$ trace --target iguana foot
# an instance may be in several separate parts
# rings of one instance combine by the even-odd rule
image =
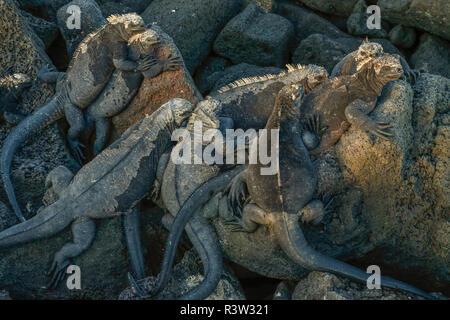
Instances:
[[[318,147],[320,143],[320,138],[325,131],[327,130],[327,126],[321,127],[321,116],[315,113],[306,120],[305,124],[306,130],[303,131],[302,138],[303,142],[308,150],[312,150]]]
[[[165,70],[179,70],[183,63],[183,60],[179,57],[172,54],[169,54],[165,61],[164,71]]]
[[[76,140],[73,140],[68,138],[68,142],[71,150],[76,160],[81,164],[83,163],[83,161],[85,158],[81,149],[82,148],[80,147],[85,148],[85,145]]]
[[[49,289],[55,289],[58,285],[63,279],[66,273],[67,267],[72,264],[72,263],[71,259],[68,259],[63,257],[57,253],[54,259],[51,267],[47,274],[47,276],[51,276],[51,280],[47,283],[46,288]]]
[[[390,140],[393,135],[387,131],[386,130],[393,127],[388,124],[389,123],[383,122],[376,122],[372,121],[368,123],[367,123],[365,127],[366,130],[376,136],[386,140]]]
[[[305,224],[318,225],[323,220],[324,216],[330,213],[330,206],[334,199],[334,198],[327,196],[323,196],[323,202],[319,200],[314,200],[308,203],[305,207],[300,210],[299,215],[300,221]]]
[[[238,226],[230,231],[234,232],[243,232],[250,233],[255,232],[259,225],[267,225],[271,223],[271,215],[265,211],[255,204],[251,203],[246,205],[243,210],[242,217],[243,218],[235,216],[231,219],[223,223],[226,225],[233,225]]]
[[[228,193],[227,199],[229,210],[231,210],[234,215],[242,216],[242,209],[244,206],[245,202],[249,200],[249,195],[246,184],[245,177],[245,170],[235,177],[231,181],[226,191],[227,195]]]

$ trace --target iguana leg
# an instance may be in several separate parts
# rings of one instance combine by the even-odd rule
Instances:
[[[245,202],[249,197],[249,195],[246,183],[246,172],[245,170],[233,178],[228,187],[226,191],[227,197],[228,208],[232,211],[234,215],[242,215],[242,208]]]
[[[62,190],[65,190],[72,180],[74,175],[67,167],[63,166],[58,166],[49,173],[46,178],[45,183],[45,189],[47,190],[51,188],[56,195],[60,198]]]
[[[73,242],[65,244],[61,250],[56,253],[51,267],[48,273],[49,276],[53,275],[47,286],[49,289],[58,287],[57,286],[65,276],[67,267],[71,264],[71,259],[79,255],[90,247],[95,236],[95,223],[92,219],[85,217],[80,217],[72,223]]]
[[[73,104],[67,101],[64,106],[64,111],[66,118],[70,126],[67,136],[68,142],[78,162],[82,163],[82,159],[84,159],[84,157],[80,147],[84,147],[80,142],[76,140],[81,133],[82,133],[86,126],[85,120],[84,118],[83,111]]]
[[[255,232],[259,225],[270,225],[273,221],[272,215],[259,207],[259,206],[253,203],[245,205],[241,218],[235,216],[232,220],[224,222],[225,225],[234,225],[239,226],[231,230],[233,232],[245,232],[250,233]]]
[[[303,208],[298,212],[299,217],[301,222],[305,224],[309,224],[316,225],[322,221],[324,216],[328,214],[331,210],[330,211],[330,206],[334,199],[328,196],[323,202],[319,200],[314,200],[310,202]]]
[[[36,68],[38,67],[34,66],[33,67],[37,74],[37,77],[41,80],[47,83],[56,83],[61,76],[65,74],[62,72],[54,71],[56,70],[48,65],[50,64],[44,64],[42,60],[39,58],[34,58],[33,61],[41,61],[42,65],[41,68]]]
[[[371,133],[379,137],[388,140],[394,135],[385,130],[392,127],[384,122],[374,122],[368,115],[373,109],[375,105],[376,101],[372,103],[368,103],[362,100],[356,100],[348,105],[345,110],[345,115],[349,123],[355,126],[360,129]]]
[[[106,144],[107,139],[110,126],[110,122],[108,118],[103,118],[95,121],[96,135],[93,151],[94,151],[94,156],[98,155],[104,148]]]
[[[128,213],[124,217],[124,227],[128,250],[130,255],[131,266],[135,276],[138,280],[146,278],[144,258],[142,251],[142,246],[140,236],[140,220],[139,211],[137,205]]]

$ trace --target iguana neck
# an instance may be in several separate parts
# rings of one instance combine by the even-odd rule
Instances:
[[[126,32],[125,27],[122,23],[119,23],[115,24],[109,24],[105,26],[105,29],[109,32],[114,33],[119,37],[125,41],[128,42],[130,37],[130,35]]]
[[[383,81],[379,80],[373,68],[371,67],[367,67],[362,69],[356,74],[356,81],[362,84],[364,88],[366,88],[378,96],[382,95],[381,94],[381,92],[385,84]]]

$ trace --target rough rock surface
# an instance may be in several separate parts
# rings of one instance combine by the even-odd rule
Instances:
[[[387,31],[381,25],[381,29],[368,29],[367,24],[368,18],[372,15],[367,13],[367,6],[365,0],[359,0],[355,5],[353,12],[347,19],[347,30],[351,35],[358,36],[367,36],[374,37],[383,38],[387,36]]]
[[[197,70],[195,76],[195,81],[201,93],[204,94],[210,91],[215,82],[219,79],[225,69],[229,64],[227,60],[221,57],[217,57],[213,56],[214,57],[208,57],[203,63]]]
[[[185,294],[191,289],[199,285],[204,278],[200,259],[193,249],[186,252],[181,262],[175,265],[172,277],[164,294],[168,297],[173,298]],[[216,289],[206,300],[244,300],[245,297],[238,281],[226,267],[225,268],[220,281]],[[150,291],[155,282],[155,278],[149,277],[139,282],[145,289]],[[128,288],[119,295],[119,300],[132,300],[136,299],[132,294],[131,289]]]
[[[411,57],[411,63],[414,68],[418,69],[422,69],[429,73],[438,74],[448,78],[450,77],[450,43],[436,36],[428,34],[423,34],[420,39],[420,43],[415,53]]]
[[[378,3],[381,9],[382,18],[391,22],[422,29],[450,40],[450,21],[448,15],[450,11],[450,2],[447,0],[436,0],[432,1],[428,0],[379,0]]]
[[[313,9],[315,9],[325,13],[338,15],[343,16],[349,16],[352,12],[355,5],[358,0],[341,0],[338,2],[334,0],[298,0],[296,1],[304,4]]]
[[[154,0],[142,14],[142,16],[147,23],[151,23],[155,22],[174,39],[175,43],[182,53],[189,71],[193,74],[195,70],[208,55],[212,43],[221,30],[230,19],[240,12],[241,6],[240,1],[230,0],[195,0],[191,1],[177,0],[170,1],[162,0]]]
[[[292,57],[292,63],[297,64],[297,63],[306,64],[314,64],[323,66],[330,74],[336,64],[340,61],[350,52],[348,47],[337,41],[322,34],[313,34],[302,41],[296,49]]]
[[[311,35],[318,33],[326,35],[332,38],[336,38],[349,37],[349,35],[343,32],[333,24],[318,15],[291,2],[282,1],[277,4],[275,11],[278,14],[284,17],[293,23],[295,33],[296,41],[299,42]]]
[[[417,35],[416,37],[416,32],[414,28],[407,27],[400,25],[396,26],[390,30],[389,34],[389,38],[392,43],[397,46],[401,48],[409,48],[413,47],[416,41]]]
[[[262,9],[254,4],[249,4],[245,10],[231,20],[220,33],[214,43],[214,52],[219,55],[228,58],[235,64],[243,62],[263,66],[272,66],[281,67],[287,63],[289,47],[294,35],[294,29],[292,23],[288,20],[278,15],[266,12]]]
[[[10,296],[8,291],[4,290],[0,290],[0,300],[12,300]]]
[[[118,14],[129,13],[134,12],[139,14],[144,11],[150,2],[149,0],[97,0],[97,2],[100,6],[103,14],[106,18],[107,17],[112,14]]]
[[[183,98],[195,104],[202,99],[202,96],[196,87],[192,78],[187,70],[186,66],[182,66],[180,70],[164,72],[156,77],[149,79],[144,79],[140,89],[136,96],[127,108],[117,116],[113,117],[113,139],[117,138],[132,125],[142,118],[147,114],[151,114],[165,103],[174,98]],[[156,50],[155,55],[158,60],[162,60],[170,54],[177,56],[182,56],[179,49],[175,45],[173,40],[163,31],[156,25],[151,28],[157,31],[161,44]]]
[[[319,272],[311,272],[307,277],[298,282],[292,294],[292,300],[403,300],[418,299],[423,300],[423,298],[410,294],[403,293],[403,292],[386,288],[370,290],[363,284],[353,282],[348,279],[343,277],[339,277],[329,273]]]
[[[0,3],[0,23],[1,27],[0,48],[0,75],[5,75],[10,72],[27,74],[33,81],[33,87],[23,95],[20,111],[27,114],[45,104],[53,95],[53,86],[45,84],[38,80],[32,66],[34,57],[39,57],[46,61],[51,63],[44,51],[42,42],[31,29],[13,1],[7,0]],[[31,138],[29,143],[20,149],[13,161],[12,173],[13,183],[17,190],[23,190],[17,193],[19,203],[26,207],[24,214],[28,215],[40,206],[43,192],[43,186],[46,174],[53,168],[59,165],[73,166],[69,154],[66,150],[64,141],[60,136],[55,126],[51,126]],[[0,141],[4,140],[14,126],[3,124],[0,128]],[[0,197],[3,202],[8,203],[2,187]]]
[[[59,29],[66,43],[67,52],[70,58],[75,51],[79,43],[90,33],[105,25],[107,22],[103,16],[100,8],[94,0],[73,0],[60,8],[57,13],[57,21]],[[67,26],[67,22],[71,14],[67,12],[68,7],[76,4],[80,9],[82,14],[80,19],[81,29],[69,29]]]
[[[56,24],[52,22],[36,17],[24,11],[21,11],[22,16],[26,17],[29,25],[43,42],[47,50],[51,45],[58,35],[58,28]]]

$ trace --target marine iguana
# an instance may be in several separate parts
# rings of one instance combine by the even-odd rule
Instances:
[[[289,86],[280,91],[275,108],[267,124],[266,129],[279,129],[279,172],[275,175],[261,175],[262,164],[250,164],[239,176],[235,177],[231,183],[229,197],[240,194],[245,187],[248,191],[249,197],[243,209],[242,217],[236,217],[228,223],[239,226],[232,231],[241,232],[254,232],[260,224],[267,226],[279,245],[290,258],[306,269],[330,272],[346,276],[359,281],[366,282],[369,276],[366,272],[341,261],[324,255],[309,246],[299,225],[299,220],[303,220],[305,213],[312,217],[321,216],[326,208],[319,200],[312,200],[317,184],[317,176],[307,149],[301,139],[303,128],[299,110],[294,101],[298,96],[298,86]],[[419,289],[397,280],[387,277],[381,276],[381,286],[404,290],[422,296],[433,299],[431,295]]]
[[[166,70],[172,70],[182,63],[181,58],[169,56],[166,61],[157,61],[151,58],[151,52],[159,42],[157,35],[150,29],[133,36],[130,40],[130,57],[135,58],[141,62],[138,68],[140,72],[114,70],[104,89],[86,110],[89,127],[96,123],[96,140],[94,146],[94,154],[98,154],[105,145],[108,127],[108,118],[118,113],[124,109],[136,94],[144,77],[153,77]],[[38,76],[47,81],[52,81],[57,78],[55,97],[45,106],[37,110],[23,121],[23,123],[13,130],[4,142],[1,155],[1,167],[3,180],[7,194],[14,211],[21,221],[25,221],[16,200],[9,174],[12,160],[15,152],[20,146],[34,131],[38,130],[63,117],[65,113],[63,107],[65,98],[66,76],[62,73],[55,72],[46,65],[38,72]]]
[[[49,287],[55,286],[62,278],[71,258],[76,257],[90,247],[95,235],[95,219],[102,219],[124,214],[134,209],[138,203],[149,191],[155,178],[157,166],[160,156],[170,150],[172,144],[171,137],[173,130],[181,125],[190,115],[195,107],[186,100],[180,99],[173,99],[162,106],[150,116],[143,119],[125,132],[121,137],[80,170],[67,185],[71,176],[67,169],[58,169],[49,176],[47,184],[66,187],[58,191],[59,200],[44,208],[35,216],[27,221],[0,232],[0,249],[52,236],[72,223],[73,242],[67,244],[59,251],[55,255],[50,271],[53,275]]]
[[[398,57],[387,54],[380,57],[368,60],[355,74],[348,76],[342,76],[324,81],[303,98],[300,109],[300,116],[305,124],[315,123],[307,126],[314,131],[320,139],[307,146],[311,154],[318,154],[336,143],[345,131],[352,125],[369,132],[383,139],[388,139],[393,135],[385,130],[391,127],[386,122],[375,122],[367,116],[376,106],[377,99],[383,88],[388,82],[399,79],[403,71]]]
[[[0,112],[2,113],[4,120],[10,124],[15,125],[26,117],[17,110],[19,100],[21,96],[25,90],[30,88],[32,84],[30,77],[26,74],[16,73],[0,80]],[[3,81],[5,83],[3,86]]]
[[[375,42],[371,42],[366,38],[356,51],[352,52],[343,58],[333,69],[330,76],[331,78],[338,77],[344,75],[352,75],[356,73],[365,63],[375,58],[382,56],[384,52],[383,46]],[[403,57],[399,55],[394,55],[399,57],[403,70],[403,73],[406,80],[413,84],[416,80],[420,72],[416,70],[411,69],[406,61]]]
[[[236,128],[246,130],[250,128],[255,129],[263,129],[273,109],[277,94],[285,85],[294,84],[301,84],[309,91],[328,78],[328,72],[322,67],[311,65],[304,66],[300,65],[288,65],[287,70],[277,74],[270,74],[265,76],[246,78],[236,81],[222,88],[217,92],[212,93],[210,96],[221,103],[222,109],[220,116],[233,119]]]

